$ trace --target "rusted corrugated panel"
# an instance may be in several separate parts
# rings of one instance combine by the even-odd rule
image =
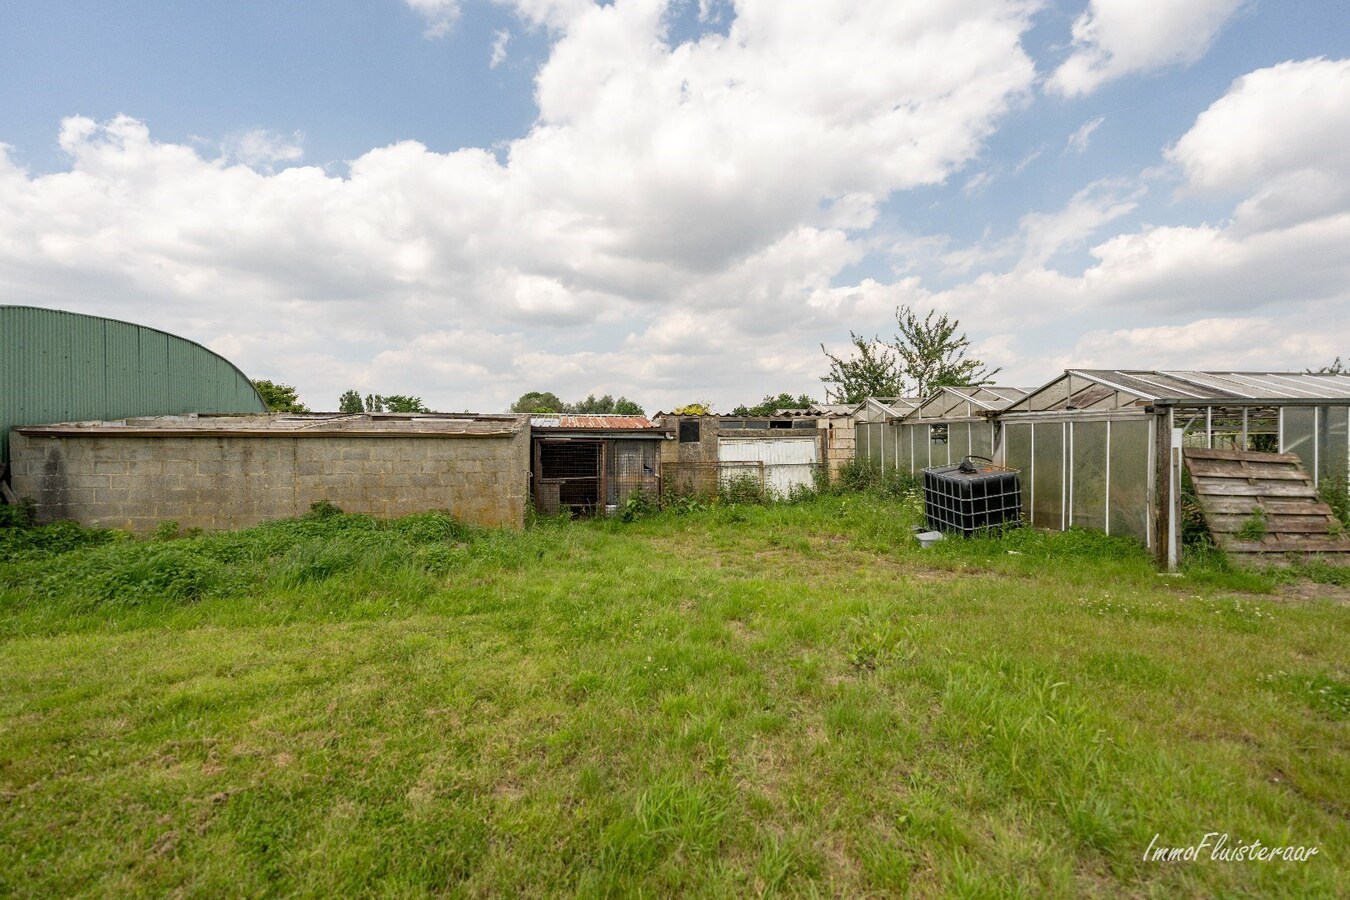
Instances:
[[[245,375],[229,362],[196,343],[151,328],[110,319],[56,310],[17,306],[0,306],[0,448],[0,462],[8,459],[9,430],[14,426],[196,412],[265,412],[264,404]]]
[[[654,424],[644,416],[616,415],[561,415],[536,416],[531,418],[531,425],[536,428],[574,430],[638,430],[655,428]]]

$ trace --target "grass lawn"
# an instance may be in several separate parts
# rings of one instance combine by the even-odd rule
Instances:
[[[383,523],[356,516],[320,516],[223,535],[137,542],[63,528],[0,531],[0,895],[388,895],[761,895],[1347,896],[1350,881],[1350,609],[1345,588],[1198,567],[1178,578],[1158,575],[1141,549],[1097,534],[1016,532],[1001,540],[951,541],[920,551],[909,536],[917,512],[907,502],[854,493],[776,507],[726,506],[627,522],[541,523],[522,534],[469,531],[436,514]],[[1208,831],[1242,844],[1317,846],[1308,862],[1144,861],[1147,847],[1197,845]]]

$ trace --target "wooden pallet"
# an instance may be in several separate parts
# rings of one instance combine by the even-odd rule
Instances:
[[[1350,540],[1328,505],[1321,501],[1315,486],[1296,455],[1225,450],[1186,449],[1183,456],[1209,529],[1216,543],[1237,561],[1276,565],[1288,559],[1288,554],[1309,555],[1337,564],[1350,564]],[[1258,541],[1242,534],[1258,515],[1262,517],[1265,533]]]

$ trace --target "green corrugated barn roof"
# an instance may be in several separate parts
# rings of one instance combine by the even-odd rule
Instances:
[[[112,319],[57,310],[20,306],[0,306],[0,462],[8,462],[9,432],[14,426],[189,413],[265,413],[266,405],[246,375],[230,361],[196,343],[156,329]]]

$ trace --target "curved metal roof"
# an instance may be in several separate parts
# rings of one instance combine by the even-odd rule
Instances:
[[[109,420],[135,416],[199,413],[266,413],[266,405],[246,375],[230,361],[195,342],[151,327],[92,315],[27,306],[0,306],[0,459],[7,458],[9,431],[12,427],[84,420]]]

